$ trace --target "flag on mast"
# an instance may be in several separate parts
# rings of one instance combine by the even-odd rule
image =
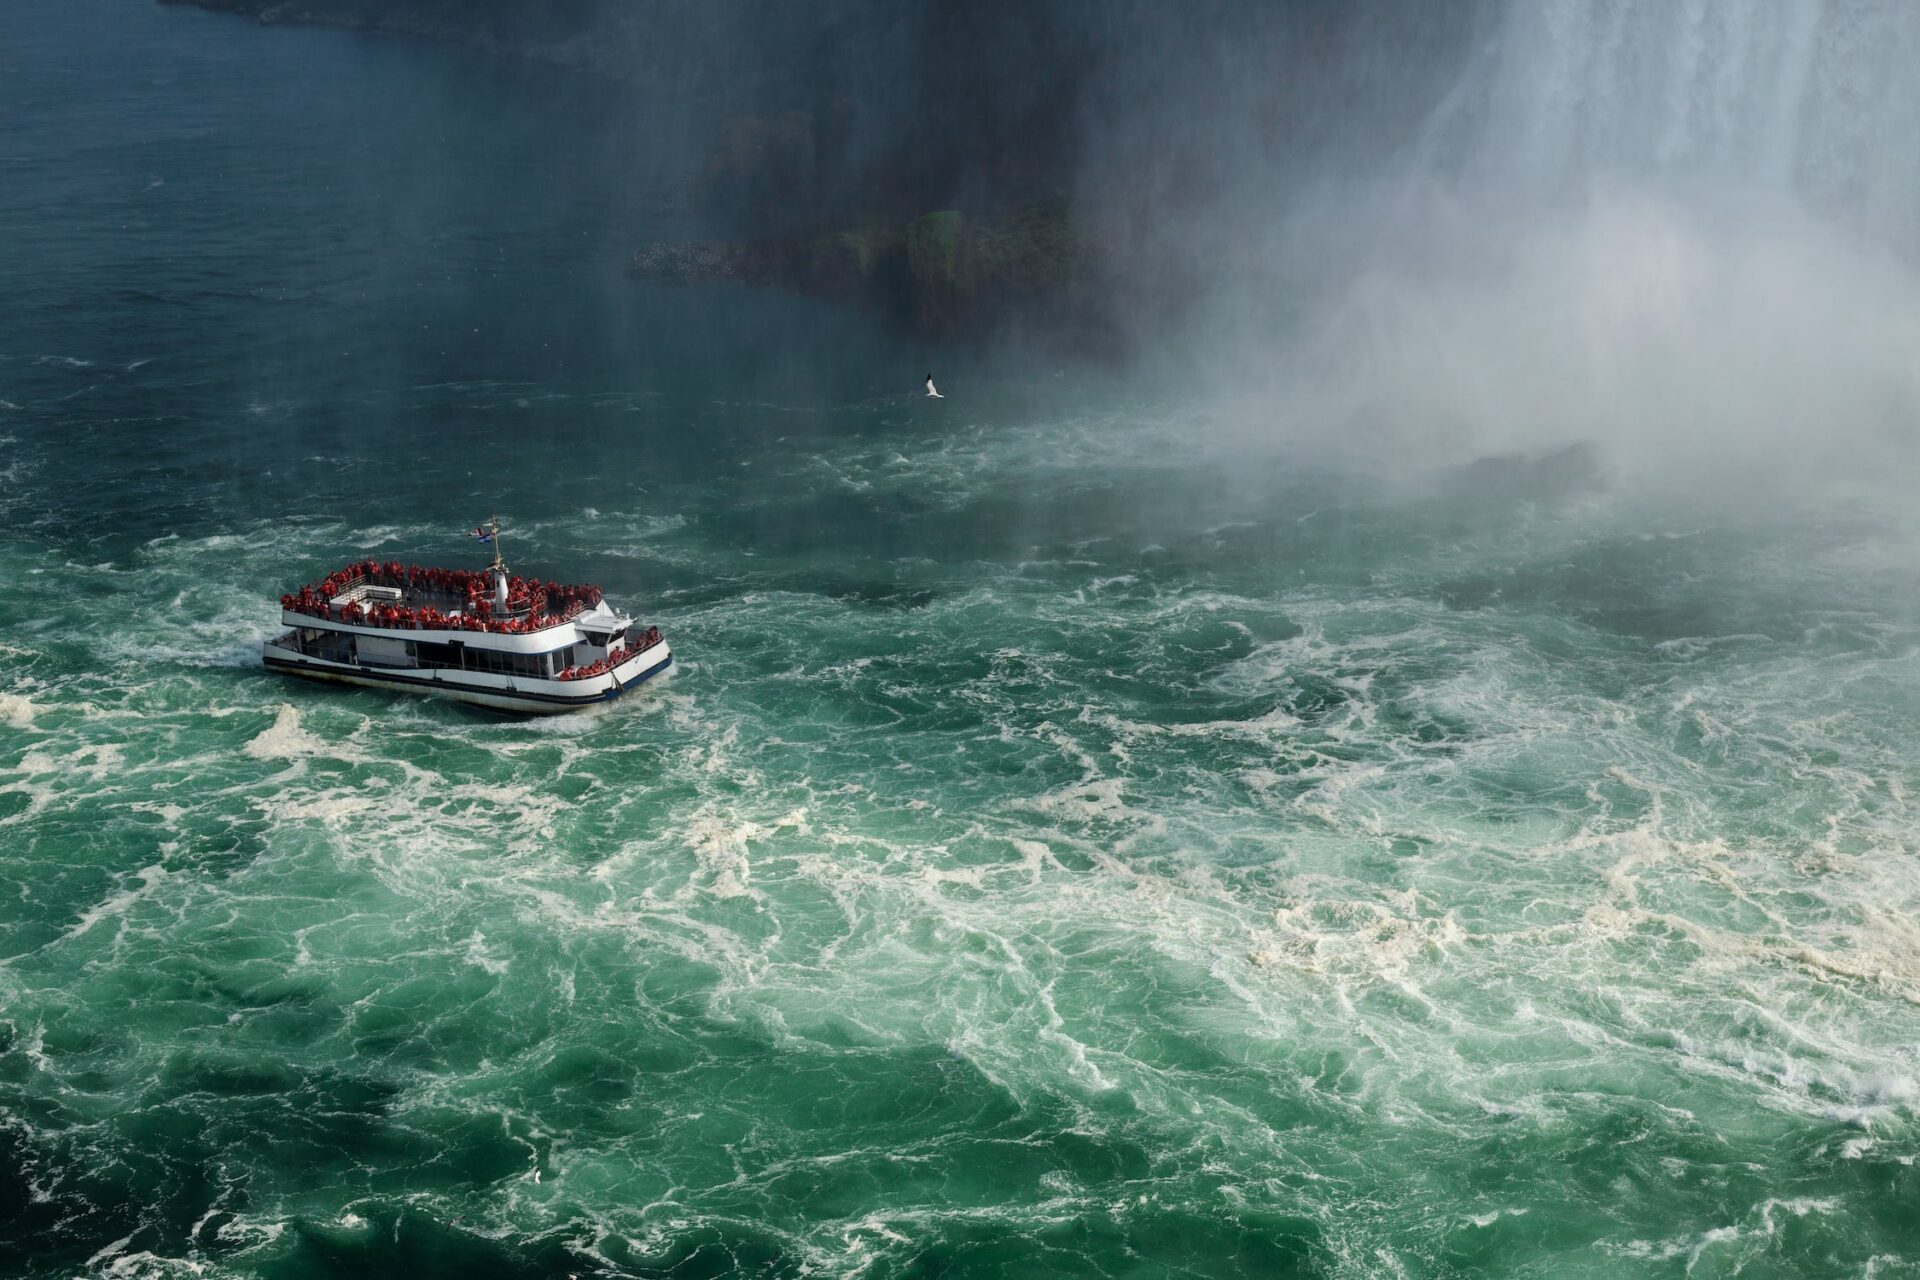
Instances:
[[[492,543],[494,534],[484,526],[478,527],[471,531],[471,536],[482,543]]]

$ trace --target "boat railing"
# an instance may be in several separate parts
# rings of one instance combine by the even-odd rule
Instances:
[[[564,681],[590,678],[608,673],[632,658],[660,643],[661,635],[658,626],[642,628],[634,625],[625,632],[626,645],[622,649],[610,652],[604,657],[583,666],[563,669],[554,678]]]
[[[422,620],[460,619],[457,630],[511,633],[538,630],[571,620],[599,604],[603,595],[598,587],[509,576],[503,584],[485,571],[438,568],[372,560],[354,563],[281,598],[283,609],[312,616],[403,630],[423,629]],[[355,610],[379,614],[379,622],[353,616]],[[505,585],[505,600],[498,604],[500,586]]]
[[[424,592],[404,597],[401,604],[365,594],[364,588],[357,587],[325,599],[310,595],[282,596],[282,609],[307,616],[386,630],[439,630],[509,634],[531,634],[574,621],[591,607],[578,598],[565,603],[558,613],[547,609],[545,598],[537,598],[521,607],[497,615],[484,600],[477,606],[447,594]],[[444,601],[444,606],[425,602],[429,600]]]

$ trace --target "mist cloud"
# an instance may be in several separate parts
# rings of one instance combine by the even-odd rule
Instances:
[[[1920,181],[1920,76],[1920,8],[1871,0],[1784,3],[1562,3],[1454,7],[1443,32],[1399,25],[1411,11],[1384,5],[1347,21],[1323,51],[1335,62],[1313,68],[1296,33],[1281,57],[1227,27],[1214,33],[1212,78],[1167,78],[1091,132],[1082,194],[1154,265],[1129,303],[1141,348],[1204,373],[1219,388],[1236,436],[1395,465],[1426,466],[1590,442],[1617,475],[1652,484],[1911,479],[1920,419]],[[1271,122],[1316,95],[1337,106],[1283,126]]]

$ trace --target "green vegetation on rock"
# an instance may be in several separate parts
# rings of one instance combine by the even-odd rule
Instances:
[[[1093,272],[1096,257],[1075,232],[1063,208],[1033,204],[994,224],[951,209],[922,214],[903,225],[878,222],[799,235],[734,242],[647,246],[632,259],[635,274],[683,283],[725,280],[905,310],[923,334],[979,327],[1011,307],[1072,304]]]
[[[907,226],[906,237],[909,267],[914,280],[932,286],[965,287],[960,271],[961,241],[966,229],[966,220],[963,214],[953,209],[925,214],[915,219]]]

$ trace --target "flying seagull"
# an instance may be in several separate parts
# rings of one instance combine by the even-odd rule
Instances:
[[[933,398],[945,398],[937,389],[934,382],[932,374],[928,373],[925,380],[925,392],[928,397]]]

